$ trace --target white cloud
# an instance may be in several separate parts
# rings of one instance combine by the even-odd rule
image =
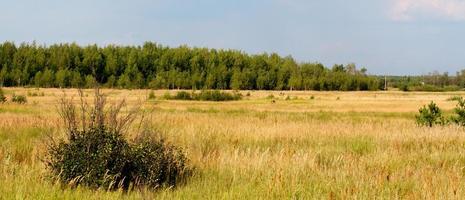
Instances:
[[[391,19],[398,21],[404,21],[413,20],[417,18],[425,17],[432,18],[437,18],[449,20],[465,20],[465,0],[392,0],[392,7],[390,13]]]

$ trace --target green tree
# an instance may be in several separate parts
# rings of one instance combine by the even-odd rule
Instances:
[[[69,71],[65,69],[61,69],[63,70],[59,70],[55,75],[55,85],[56,85],[61,88],[64,88],[70,86],[70,81],[71,75]]]
[[[53,71],[49,69],[46,69],[43,73],[40,79],[40,84],[38,84],[42,87],[54,87],[54,78],[55,76]]]
[[[40,71],[36,73],[34,77],[34,83],[36,87],[41,87],[42,85],[42,72]]]
[[[96,77],[94,77],[91,75],[87,75],[85,78],[85,87],[88,88],[95,88],[97,86],[97,82],[95,78]]]
[[[4,86],[6,81],[7,81],[8,72],[7,71],[7,67],[5,66],[4,65],[0,71],[0,87],[3,87]]]
[[[298,90],[302,88],[302,76],[298,70],[294,70],[291,75],[289,81],[289,86],[290,90]]]
[[[231,78],[231,84],[230,82],[231,89],[237,90],[244,89],[243,85],[244,79],[244,78],[241,71],[238,69],[234,69]]]
[[[81,75],[78,71],[73,71],[72,73],[71,71],[70,85],[75,88],[77,88],[82,87],[83,83],[83,81]]]

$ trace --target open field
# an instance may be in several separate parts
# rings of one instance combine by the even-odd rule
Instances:
[[[455,106],[455,102],[447,101],[449,97],[457,95],[465,96],[463,92],[442,93],[364,92],[315,92],[241,91],[245,96],[243,100],[230,102],[170,101],[158,99],[167,91],[155,91],[158,100],[146,101],[149,90],[104,90],[111,101],[126,98],[130,104],[144,103],[144,107],[155,109],[151,121],[158,132],[166,137],[168,141],[184,148],[196,171],[187,183],[174,189],[165,189],[154,192],[145,190],[126,193],[119,192],[93,191],[85,188],[69,189],[49,181],[41,159],[44,154],[44,141],[49,133],[60,134],[60,120],[56,111],[57,101],[64,94],[61,89],[3,88],[9,98],[12,94],[43,93],[43,96],[28,96],[28,103],[24,105],[9,103],[0,105],[0,199],[114,199],[118,198],[137,199],[304,199],[390,199],[394,198],[417,199],[459,199],[465,197],[465,130],[454,126],[428,129],[416,126],[414,117],[419,107],[433,100],[448,112]],[[76,89],[65,89],[68,96],[76,95]],[[277,99],[274,104],[268,97],[271,93]],[[92,90],[86,90],[86,95],[92,96]],[[291,100],[285,100],[288,95]]]

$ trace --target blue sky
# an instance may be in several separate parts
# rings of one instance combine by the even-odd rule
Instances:
[[[373,74],[424,74],[435,70],[453,73],[465,68],[465,0],[277,0],[135,0],[67,0],[20,0],[10,1],[0,0],[0,41],[29,42],[35,41],[40,44],[49,44],[65,42],[76,42],[80,44],[127,44],[138,45],[146,41],[154,41],[164,45],[175,46],[185,44],[192,46],[243,50],[248,53],[276,52],[283,56],[291,55],[298,61],[322,62],[326,65],[355,62],[358,66],[365,66]]]

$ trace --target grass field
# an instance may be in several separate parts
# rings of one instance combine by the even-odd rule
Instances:
[[[50,181],[41,159],[44,155],[44,142],[48,134],[61,135],[60,120],[56,111],[56,105],[63,92],[59,89],[43,89],[3,88],[9,98],[13,94],[44,93],[38,96],[28,96],[28,103],[24,105],[9,103],[0,105],[0,199],[173,199],[459,199],[465,197],[465,130],[454,126],[431,128],[417,127],[414,119],[419,107],[433,100],[448,113],[455,106],[455,102],[446,101],[449,97],[465,93],[341,92],[317,92],[241,91],[245,96],[242,101],[216,102],[146,100],[149,90],[104,90],[111,102],[126,98],[130,105],[143,103],[144,107],[154,109],[151,121],[158,132],[166,137],[169,142],[183,147],[196,171],[187,183],[176,188],[167,188],[156,191],[143,190],[126,193],[120,192],[95,191],[84,188],[70,189]],[[77,90],[67,89],[65,93],[69,96],[77,95]],[[274,104],[268,97],[271,93],[277,99]],[[168,91],[155,91],[158,98]],[[93,90],[85,90],[91,98]],[[285,100],[289,96],[291,100]]]

